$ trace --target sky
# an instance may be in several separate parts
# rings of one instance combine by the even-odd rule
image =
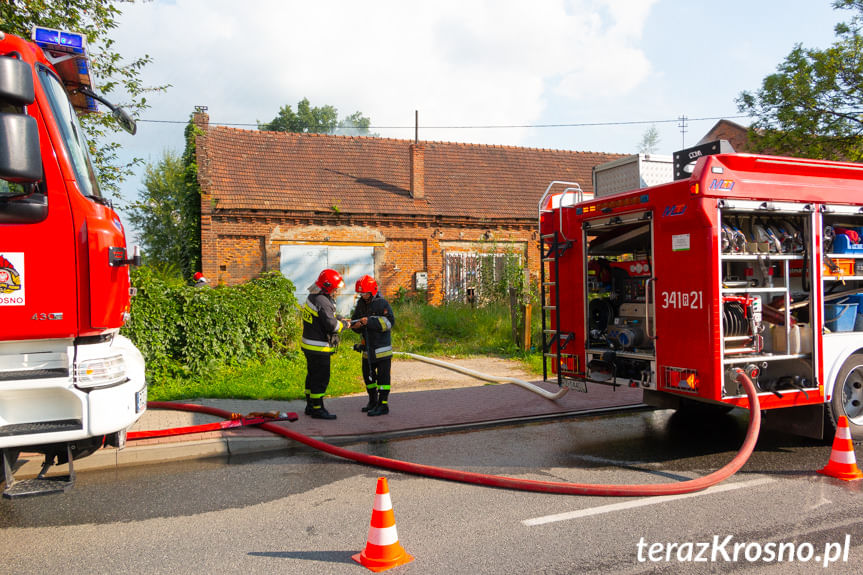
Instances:
[[[145,85],[171,84],[166,92],[147,96],[152,107],[140,116],[137,136],[120,136],[124,158],[138,157],[155,164],[166,150],[183,151],[183,127],[196,106],[207,106],[211,123],[255,130],[256,123],[273,120],[280,107],[308,98],[312,106],[334,105],[342,118],[358,111],[371,119],[371,131],[387,138],[414,139],[415,113],[419,113],[419,140],[615,153],[636,153],[646,130],[655,125],[660,138],[656,153],[667,154],[694,144],[722,117],[748,126],[750,119],[740,117],[735,100],[743,90],[756,91],[798,42],[808,48],[826,48],[834,42],[834,24],[849,20],[850,12],[832,9],[830,0],[499,0],[376,0],[361,2],[354,0],[156,0],[126,5],[113,34],[116,51],[130,59],[147,53],[154,61],[141,72]],[[140,170],[122,186],[125,200],[135,199],[143,187]]]

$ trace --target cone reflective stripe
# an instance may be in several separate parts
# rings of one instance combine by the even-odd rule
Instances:
[[[830,459],[825,467],[819,470],[818,473],[848,481],[863,479],[863,473],[857,466],[851,435],[846,416],[840,416],[837,429],[832,448]]]
[[[366,546],[362,552],[351,557],[356,561],[374,572],[381,571],[410,562],[415,559],[405,551],[399,543],[392,505],[386,478],[380,477],[378,481]]]

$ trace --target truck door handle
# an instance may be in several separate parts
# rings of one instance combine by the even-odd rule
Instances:
[[[646,279],[645,288],[645,334],[648,339],[655,339],[655,335],[651,334],[650,313],[651,287],[656,278],[650,277]]]

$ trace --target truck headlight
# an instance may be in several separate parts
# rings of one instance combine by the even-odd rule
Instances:
[[[75,371],[75,385],[80,388],[95,388],[108,386],[120,383],[127,379],[124,359],[122,355],[116,355],[111,357],[85,360],[80,361],[77,365]]]

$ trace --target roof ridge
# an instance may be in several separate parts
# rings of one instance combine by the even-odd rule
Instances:
[[[253,134],[268,134],[272,137],[317,138],[327,138],[349,140],[361,140],[411,143],[415,140],[408,139],[363,135],[351,135],[298,132],[286,132],[266,130],[247,129],[211,123],[209,129],[215,129],[227,131],[242,132]],[[520,146],[508,144],[495,144],[445,141],[441,140],[419,140],[419,144],[427,144],[462,147],[467,148],[508,149],[516,151],[530,151],[585,155],[598,155],[623,156],[629,155],[617,152],[606,152],[579,150],[570,150],[554,148],[545,148],[526,146]]]

